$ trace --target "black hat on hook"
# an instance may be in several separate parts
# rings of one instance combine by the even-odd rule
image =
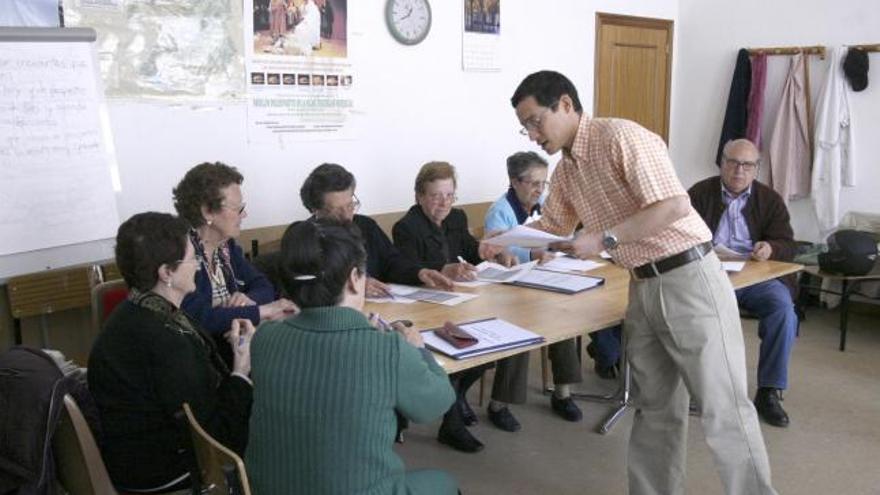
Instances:
[[[869,61],[867,53],[863,50],[859,48],[849,48],[843,64],[843,70],[853,90],[857,92],[864,90],[868,84],[868,79]]]

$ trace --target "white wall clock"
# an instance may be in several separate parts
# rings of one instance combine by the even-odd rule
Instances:
[[[390,32],[397,41],[406,45],[414,45],[424,40],[430,30],[431,24],[431,10],[428,0],[387,0],[385,12],[386,22]]]

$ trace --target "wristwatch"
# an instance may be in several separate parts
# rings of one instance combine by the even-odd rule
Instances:
[[[619,244],[618,238],[611,231],[607,230],[603,232],[602,244],[605,249],[609,250],[617,248]]]

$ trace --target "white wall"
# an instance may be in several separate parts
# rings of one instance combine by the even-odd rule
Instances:
[[[498,73],[466,73],[461,70],[462,1],[433,0],[433,27],[427,39],[416,47],[404,47],[393,41],[384,24],[384,1],[349,0],[349,45],[358,44],[352,49],[361,98],[356,103],[362,114],[357,117],[361,132],[359,140],[294,143],[286,146],[247,144],[244,106],[239,104],[197,111],[189,107],[173,107],[152,103],[111,103],[111,116],[123,188],[119,203],[122,219],[145,209],[171,210],[171,189],[188,168],[201,161],[221,160],[239,167],[245,175],[244,188],[250,216],[243,227],[249,228],[286,223],[307,216],[298,198],[299,187],[310,170],[323,161],[339,162],[353,172],[359,181],[358,192],[366,213],[406,209],[413,201],[412,184],[418,168],[428,160],[447,160],[458,167],[460,178],[460,202],[488,201],[500,195],[506,187],[505,158],[514,151],[538,149],[517,133],[519,128],[508,99],[523,76],[538,69],[555,69],[567,74],[578,87],[586,109],[592,109],[596,11],[672,19],[677,18],[678,0],[637,0],[615,1],[555,0],[551,2],[504,1],[502,8],[503,70]]]
[[[742,0],[735,2],[696,0],[679,0],[678,39],[674,77],[670,150],[679,174],[686,187],[718,171],[714,161],[737,51],[740,47],[755,47],[821,45],[829,47],[880,42],[880,14],[876,0],[851,0],[844,2],[829,2],[825,0]],[[851,101],[858,147],[858,182],[855,188],[845,188],[841,195],[841,213],[851,210],[880,212],[878,159],[880,143],[880,55],[868,55],[872,66],[869,75],[869,86],[865,91],[853,94]],[[763,133],[765,148],[769,142],[770,130],[776,114],[789,57],[769,57]],[[789,204],[796,238],[814,241],[819,238],[815,215],[808,199]],[[814,102],[825,79],[829,61],[810,56],[811,84]]]

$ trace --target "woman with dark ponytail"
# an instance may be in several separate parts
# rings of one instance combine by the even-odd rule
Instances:
[[[252,376],[256,384],[247,459],[249,475],[255,493],[384,493],[457,493],[456,483],[447,473],[435,470],[405,471],[403,461],[391,450],[396,429],[396,412],[418,423],[436,420],[452,403],[455,397],[446,375],[423,344],[420,333],[399,323],[386,324],[376,316],[369,319],[362,313],[366,289],[366,255],[361,237],[351,224],[345,225],[330,221],[308,221],[291,224],[282,238],[280,273],[285,292],[303,311],[283,321],[264,323],[252,344]]]

